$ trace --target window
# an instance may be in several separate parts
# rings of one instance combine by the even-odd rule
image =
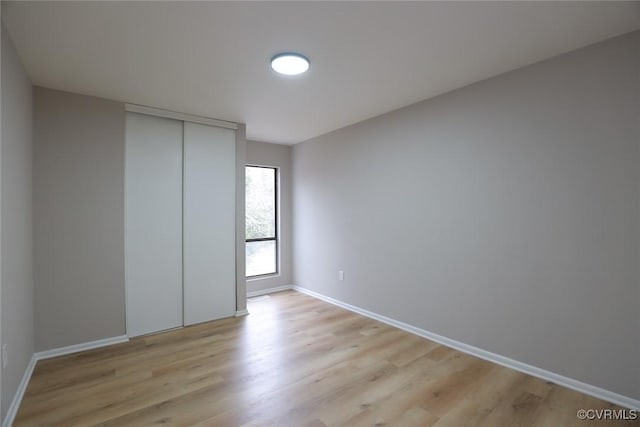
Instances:
[[[277,193],[277,169],[272,167],[252,166],[246,166],[246,277],[253,277],[278,273],[278,267]]]

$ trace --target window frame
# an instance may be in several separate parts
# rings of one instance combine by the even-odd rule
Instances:
[[[245,269],[245,279],[250,280],[271,277],[279,275],[280,271],[280,255],[279,251],[280,247],[279,240],[279,193],[278,189],[279,179],[279,168],[274,166],[259,165],[251,164],[245,164],[245,176],[248,167],[256,168],[271,169],[274,171],[274,179],[273,183],[274,187],[274,236],[272,237],[251,238],[249,239],[245,237],[245,258],[246,256],[246,249],[248,243],[267,241],[275,241],[275,271],[251,276],[247,275]],[[246,186],[245,188],[245,198],[246,196]],[[245,212],[245,220],[246,218],[246,210]],[[245,203],[245,210],[246,208],[246,201]]]

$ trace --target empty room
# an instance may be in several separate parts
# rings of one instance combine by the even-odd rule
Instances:
[[[442,1],[1,1],[0,277],[0,411],[2,426],[310,426],[640,426],[640,1]]]

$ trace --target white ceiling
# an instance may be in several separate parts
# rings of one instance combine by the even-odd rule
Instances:
[[[640,28],[640,2],[577,2],[559,3],[537,2],[452,2],[448,3],[400,2],[13,2],[3,2],[2,16],[27,70],[35,85],[227,120],[246,123],[248,138],[279,143],[296,143],[330,131],[442,93],[586,45]],[[280,51],[300,51],[311,60],[311,71],[301,77],[289,78],[276,75],[269,69],[269,58]]]

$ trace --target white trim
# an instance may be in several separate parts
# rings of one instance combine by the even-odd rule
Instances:
[[[125,130],[123,167],[124,167],[123,191],[124,201],[123,205],[124,209],[124,223],[123,221],[124,231],[123,235],[124,239],[123,251],[124,259],[124,271],[125,298],[124,302],[125,308],[124,318],[125,328],[125,334],[128,336],[130,329],[129,323],[130,321],[128,314],[129,306],[129,298],[128,260],[127,256],[128,248],[127,242],[128,238],[127,234],[128,224],[127,218],[128,216],[128,209],[127,200],[128,196],[127,187],[127,160],[128,156],[127,153],[129,145],[127,141],[128,114],[125,113]],[[125,111],[126,109],[126,103],[125,105]]]
[[[26,369],[16,392],[5,417],[2,424],[2,427],[8,427],[12,426],[23,398],[37,362],[36,357],[34,353]]]
[[[161,117],[196,123],[212,126],[236,130],[238,129],[237,123],[215,119],[207,117],[187,114],[173,111],[133,104],[126,103],[125,106],[125,111],[144,114]]]
[[[240,310],[236,311],[234,317],[242,317],[248,315],[249,313],[247,309],[243,309],[245,310]]]
[[[88,342],[39,352],[34,354],[34,358],[37,360],[41,360],[70,354],[107,346],[126,342],[130,341],[128,335],[122,335],[120,336],[112,337]]]
[[[346,303],[299,286],[291,287],[297,291],[319,299],[345,309],[403,330],[446,346],[491,362],[546,380],[591,396],[625,407],[636,410],[640,410],[640,401],[605,389],[534,366],[460,342],[434,333]]]
[[[185,266],[185,223],[186,187],[186,142],[185,133],[186,127],[184,121],[182,124],[182,139],[181,143],[182,149],[182,181],[181,214],[181,264],[182,276],[181,274],[182,281],[181,285],[182,295],[182,325],[187,326],[185,319],[186,312],[185,295],[185,285],[186,281]]]
[[[23,398],[37,362],[41,360],[98,348],[130,341],[126,335],[124,335],[104,339],[53,349],[34,353],[25,371],[21,381],[5,417],[2,423],[2,427],[10,427],[13,423]]]
[[[269,294],[286,290],[289,290],[294,289],[294,285],[282,285],[284,286],[279,286],[266,289],[263,289],[255,291],[247,292],[247,298],[250,298],[263,295]]]

